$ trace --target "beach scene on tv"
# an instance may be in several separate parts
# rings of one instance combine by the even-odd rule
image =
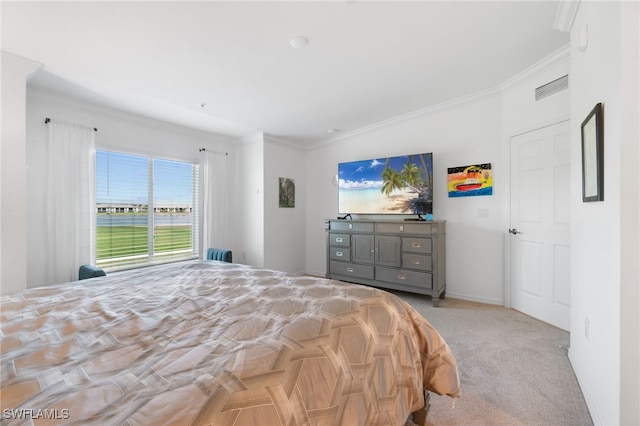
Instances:
[[[417,214],[424,217],[428,220],[432,218],[432,198],[433,176],[432,153],[419,154],[381,158],[343,163],[338,165],[339,213],[344,214]]]

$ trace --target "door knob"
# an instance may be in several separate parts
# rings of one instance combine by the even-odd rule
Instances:
[[[523,233],[517,230],[518,229],[512,228],[514,229],[509,229],[508,232],[514,235],[518,234],[522,234]]]

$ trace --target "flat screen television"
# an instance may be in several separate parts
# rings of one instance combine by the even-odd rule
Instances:
[[[379,158],[350,162],[338,163],[339,214],[416,214],[422,219],[425,215],[427,220],[432,220],[433,182],[433,170],[432,153],[417,154]]]

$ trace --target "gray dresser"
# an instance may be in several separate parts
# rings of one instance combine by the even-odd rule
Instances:
[[[446,286],[445,263],[445,221],[377,221],[355,220],[327,220],[325,225],[327,237],[327,278],[428,295],[432,296],[433,306],[438,306],[440,298],[444,298]]]

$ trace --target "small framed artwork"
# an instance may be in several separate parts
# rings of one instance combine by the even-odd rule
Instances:
[[[583,202],[604,201],[603,186],[604,156],[603,141],[603,123],[602,104],[598,102],[587,116],[581,125],[582,157],[582,190]]]
[[[284,208],[291,208],[295,207],[295,183],[293,179],[279,177],[279,207]]]
[[[492,195],[493,189],[493,180],[491,167],[491,163],[478,164],[448,168],[448,173],[447,177],[448,185],[448,195],[450,198],[455,197],[478,196],[487,195]]]

